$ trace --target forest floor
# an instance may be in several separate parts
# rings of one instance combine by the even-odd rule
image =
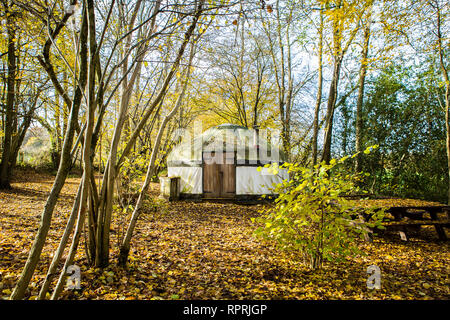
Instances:
[[[438,241],[433,229],[425,228],[416,236],[405,242],[396,235],[376,237],[373,243],[360,242],[360,247],[367,254],[350,259],[343,263],[325,263],[322,270],[308,271],[295,255],[281,252],[272,245],[252,236],[255,227],[250,218],[258,216],[263,205],[242,205],[226,203],[196,202],[180,201],[158,206],[156,210],[148,209],[139,221],[133,240],[128,269],[116,267],[118,241],[123,231],[123,217],[116,216],[112,228],[110,267],[104,270],[88,268],[84,255],[83,244],[81,244],[75,263],[81,267],[81,290],[65,290],[61,298],[66,299],[450,299],[449,274],[450,269],[449,241]],[[18,170],[10,191],[0,191],[0,298],[8,298],[22,270],[40,221],[40,215],[53,182],[54,176]],[[38,266],[26,295],[27,299],[35,299],[69,215],[79,181],[75,176],[67,180],[53,216],[52,226]],[[366,283],[368,275],[366,271],[369,265],[377,265],[381,270],[381,290],[368,290]],[[151,193],[156,196],[158,185],[153,184]]]

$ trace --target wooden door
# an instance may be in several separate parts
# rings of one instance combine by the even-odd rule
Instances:
[[[214,159],[215,155],[212,151],[212,153],[203,153],[203,160],[204,163],[203,168],[203,192],[205,197],[212,198],[216,198],[220,196],[220,185],[219,166]]]
[[[217,154],[213,153],[204,153],[203,156],[204,163],[203,170],[203,192],[205,197],[210,198],[231,198],[235,196],[236,188],[236,179],[235,156],[234,152],[222,152],[216,155]]]

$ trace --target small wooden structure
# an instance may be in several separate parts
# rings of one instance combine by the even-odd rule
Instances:
[[[170,201],[178,200],[179,199],[180,189],[180,178],[178,177],[160,177],[160,189],[161,193],[160,196],[169,200]]]

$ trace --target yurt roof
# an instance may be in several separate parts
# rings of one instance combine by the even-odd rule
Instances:
[[[226,123],[208,129],[200,136],[194,138],[193,141],[182,141],[181,143],[174,147],[168,157],[169,164],[170,166],[170,162],[182,162],[196,160],[201,160],[201,152],[222,151],[236,151],[245,159],[252,159],[255,157],[254,130],[251,130],[246,127],[238,125]],[[271,146],[269,142],[260,136],[259,139],[258,148],[265,154],[267,154],[266,150],[269,149],[269,158]],[[225,142],[229,142],[232,146],[234,143],[234,148],[225,150]],[[280,160],[285,160],[284,153],[276,148],[275,150],[279,151],[279,156]]]

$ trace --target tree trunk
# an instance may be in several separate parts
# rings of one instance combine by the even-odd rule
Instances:
[[[324,135],[324,145],[321,160],[328,164],[331,159],[331,149],[333,129],[333,121],[338,91],[338,86],[340,75],[340,70],[345,54],[349,48],[360,27],[358,22],[350,33],[348,40],[344,44],[343,39],[343,32],[346,26],[346,21],[341,15],[332,16],[333,42],[333,57],[334,63],[332,79],[330,86],[327,106],[326,125]],[[336,9],[341,9],[344,4],[341,0],[336,3]],[[361,15],[365,11],[361,11]],[[360,15],[358,19],[362,18]]]
[[[324,144],[322,157],[320,161],[324,161],[328,164],[331,159],[331,146],[332,138],[333,120],[336,102],[337,96],[337,88],[339,80],[340,74],[341,62],[342,62],[340,57],[337,57],[335,61],[333,75],[332,80],[330,85],[328,101],[327,105],[326,124],[324,136]]]
[[[122,93],[119,112],[119,116],[114,131],[109,154],[102,183],[102,187],[101,191],[96,224],[97,228],[95,237],[96,241],[95,264],[96,267],[104,267],[108,265],[109,261],[109,237],[112,208],[117,167],[117,152],[120,140],[122,136],[122,132],[126,119],[129,101],[137,78],[140,73],[140,69],[142,66],[142,61],[141,57],[147,52],[148,46],[143,46],[139,51],[138,56],[140,58],[136,65],[129,82],[125,79],[122,85]],[[160,0],[155,3],[153,11],[154,18],[152,20],[150,27],[150,33],[154,28],[157,14],[161,3]],[[133,29],[135,15],[134,15],[129,29]],[[131,33],[127,40],[128,44],[131,40]],[[136,6],[138,9],[141,1],[140,0]],[[123,74],[127,72],[125,67]]]
[[[10,189],[10,164],[12,141],[14,117],[14,110],[16,91],[15,87],[16,81],[16,53],[15,42],[16,32],[12,13],[7,12],[7,22],[8,44],[8,52],[7,56],[8,60],[8,68],[7,89],[6,102],[5,123],[3,151],[0,169],[0,189]]]
[[[46,276],[40,290],[39,294],[38,299],[41,300],[45,299],[47,293],[54,275],[55,275],[56,271],[65,249],[68,241],[73,229],[76,220],[80,202],[82,186],[81,182],[77,192],[76,198],[63,235],[61,239],[58,247],[55,252]]]
[[[168,115],[163,120],[160,126],[153,148],[150,161],[148,166],[145,180],[140,192],[137,203],[135,207],[120,249],[119,260],[119,265],[125,266],[127,261],[130,249],[130,244],[134,229],[141,212],[142,203],[144,198],[147,193],[151,180],[155,171],[155,166],[156,158],[158,154],[162,137],[163,136],[166,125],[177,112],[182,103],[189,80],[190,76],[190,70],[194,56],[195,44],[193,40],[190,53],[189,62],[186,68],[186,73],[184,85],[174,107]]]
[[[448,170],[449,185],[448,190],[448,203],[450,206],[450,114],[449,116],[450,110],[450,90],[449,85],[447,82],[446,95],[446,110],[445,114],[446,128],[446,150],[447,152]]]
[[[37,265],[42,251],[51,222],[53,211],[66,178],[71,166],[71,151],[75,129],[78,124],[78,116],[82,95],[82,88],[86,85],[87,71],[87,23],[86,18],[84,15],[81,29],[80,38],[81,49],[80,50],[81,60],[79,80],[80,86],[76,87],[74,98],[72,104],[67,131],[64,141],[60,164],[51,190],[42,213],[40,224],[29,254],[28,258],[18,282],[11,295],[10,299],[22,299]],[[48,61],[49,57],[43,57]]]
[[[63,122],[62,133],[62,137],[64,137],[66,133],[68,120],[68,111],[69,105],[66,105],[64,102],[63,105],[62,111],[63,117]],[[68,79],[67,74],[65,71],[63,74],[64,84],[63,82],[64,90],[66,93],[68,90]],[[62,150],[62,145],[61,148]]]
[[[438,2],[436,0],[435,5],[437,20],[437,38],[438,46],[439,62],[441,69],[442,75],[444,79],[445,83],[445,111],[446,139],[446,147],[448,166],[448,177],[449,181],[448,192],[448,204],[450,204],[450,122],[450,81],[447,68],[445,64],[444,58],[444,54],[442,29],[442,24],[441,9]]]
[[[61,148],[61,138],[60,117],[60,113],[61,109],[59,95],[56,95],[55,100],[55,113],[54,117],[55,117],[54,121],[55,121],[54,137],[52,137],[52,160],[54,168],[57,168],[58,164],[59,164]]]
[[[313,124],[313,128],[312,151],[312,159],[313,167],[317,162],[317,156],[319,123],[319,118],[320,108],[322,101],[323,74],[323,65],[322,61],[323,55],[323,23],[324,25],[323,14],[321,10],[320,15],[319,37],[318,54],[319,61],[318,62],[319,66],[318,71],[318,89],[315,108]]]
[[[51,298],[53,300],[57,299],[62,289],[63,284],[66,277],[67,268],[71,265],[75,256],[82,230],[85,222],[86,212],[88,208],[88,198],[91,184],[92,154],[91,145],[94,126],[94,120],[96,105],[96,87],[95,82],[96,70],[96,48],[97,50],[94,5],[94,0],[87,0],[87,11],[89,31],[89,38],[90,58],[88,80],[88,97],[86,128],[83,150],[83,180],[77,223],[69,253],[62,270],[56,287]]]
[[[278,103],[278,108],[281,125],[281,135],[283,150],[287,158],[290,159],[291,155],[290,119],[291,113],[293,88],[292,65],[291,55],[290,28],[290,24],[292,20],[292,11],[289,12],[288,23],[287,21],[286,30],[282,30],[284,25],[284,21],[279,13],[283,10],[280,6],[280,1],[276,1],[276,23],[274,33],[276,33],[276,39],[272,39],[272,29],[270,25],[266,25],[266,21],[262,20],[263,26],[268,40],[270,51],[270,55],[272,59],[277,89]],[[278,44],[279,53],[275,51]],[[285,55],[287,52],[287,58]]]
[[[368,59],[369,43],[370,37],[370,22],[368,22],[369,25],[366,26],[364,30],[364,42],[363,46],[361,63],[359,79],[359,86],[357,102],[356,109],[356,126],[355,130],[356,134],[355,141],[355,151],[358,153],[355,160],[355,173],[361,172],[362,168],[363,132],[363,103],[364,95],[365,79],[367,71]]]

